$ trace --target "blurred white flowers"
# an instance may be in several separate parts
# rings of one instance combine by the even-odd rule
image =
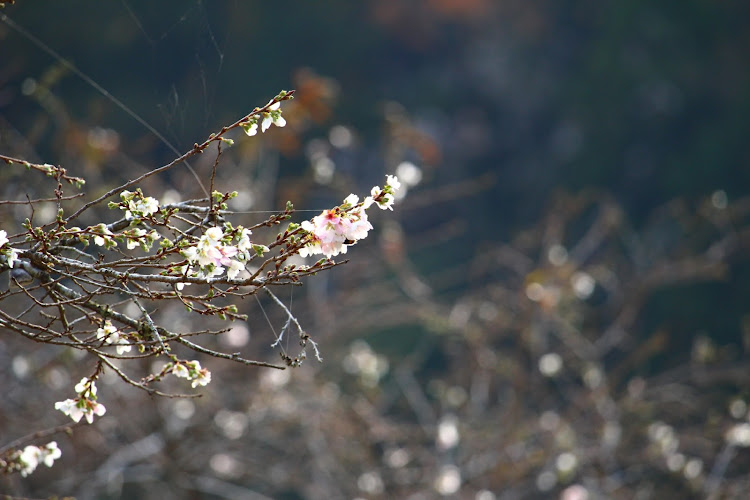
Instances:
[[[17,454],[16,459],[19,463],[21,475],[25,477],[34,472],[40,463],[44,463],[47,467],[51,467],[56,459],[60,458],[62,454],[55,441],[53,441],[42,447],[34,446],[33,445],[27,446]]]

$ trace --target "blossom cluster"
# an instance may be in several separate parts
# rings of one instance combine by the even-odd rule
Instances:
[[[105,223],[99,224],[88,229],[93,235],[94,244],[109,249],[116,247],[118,242],[115,239],[125,240],[127,249],[132,249],[139,246],[145,251],[149,251],[155,241],[161,238],[158,232],[154,230],[149,231],[139,228],[134,228],[126,230],[121,233],[116,234],[111,231]],[[70,231],[81,232],[80,228],[74,227]],[[84,236],[86,243],[89,239]]]
[[[128,250],[140,246],[145,251],[149,251],[154,242],[161,237],[155,230],[148,231],[138,228],[129,229],[119,234],[113,233],[106,224],[101,223],[88,229],[93,235],[94,244],[109,249],[117,246],[115,239],[125,239]],[[160,210],[159,202],[154,197],[146,197],[139,189],[133,192],[125,190],[120,195],[122,203],[110,203],[110,208],[119,208],[125,211],[125,218],[137,225],[139,218],[151,216]],[[80,228],[71,228],[71,231],[81,232]],[[88,237],[83,236],[83,241],[88,242]]]
[[[280,102],[276,102],[268,108],[268,111],[262,113],[263,118],[261,122],[261,132],[265,132],[272,124],[283,128],[286,124],[286,120],[281,115]],[[248,136],[253,136],[257,134],[258,128],[258,118],[254,115],[248,122],[241,125],[243,129]]]
[[[98,328],[97,333],[97,338],[104,341],[107,344],[114,344],[116,347],[116,351],[119,356],[126,352],[130,352],[132,347],[128,342],[124,335],[114,326],[112,324],[110,320],[106,320],[103,327]]]
[[[162,237],[154,229],[149,232],[143,229],[137,228],[132,228],[122,232],[122,237],[124,237],[126,241],[126,246],[129,250],[139,246],[146,252],[150,250],[154,242]]]
[[[62,454],[55,441],[52,441],[42,447],[30,445],[25,447],[22,451],[18,451],[13,458],[16,463],[21,475],[25,477],[34,472],[37,467],[40,463],[44,463],[47,467],[51,467],[56,459],[60,458]]]
[[[108,249],[118,246],[116,242],[113,238],[114,234],[110,231],[106,224],[101,223],[91,228],[92,232],[95,234],[94,239],[94,243],[98,246],[102,246]]]
[[[129,270],[146,268],[146,273],[161,270],[177,281],[176,290],[182,290],[188,281],[205,280],[221,276],[236,280],[252,260],[270,251],[268,246],[252,243],[252,230],[226,222],[212,227],[196,218],[181,216],[183,204],[163,204],[138,189],[119,192],[120,200],[109,202],[109,208],[125,214],[112,224],[96,223],[82,228],[67,226],[67,222],[76,216],[64,220],[62,208],[58,211],[57,226],[49,238],[42,239],[42,228],[32,228],[29,221],[23,226],[28,229],[27,244],[36,240],[48,255],[56,254],[53,264],[62,263],[52,272],[71,277],[73,291],[64,295],[76,309],[96,295],[131,291],[124,284],[138,282],[139,292],[132,291],[132,296],[159,300],[166,296],[174,298],[173,294],[148,293],[148,283],[165,281],[148,279],[153,275]],[[321,254],[330,257],[347,252],[347,247],[366,237],[373,227],[365,211],[372,205],[391,210],[400,184],[396,176],[387,176],[385,187],[375,186],[364,200],[351,193],[340,206],[326,211],[277,237],[271,246],[281,250],[280,257],[269,259],[263,266],[276,264],[276,278],[284,259],[297,252],[302,256]],[[141,387],[170,373],[191,383],[193,388],[209,385],[212,375],[199,361],[178,359],[164,344],[161,353],[170,359],[158,374],[150,375],[139,383],[130,379],[104,358],[109,356],[103,349],[114,349],[120,357],[139,345],[136,324],[123,320],[120,324],[132,324],[121,331],[107,318],[113,315],[96,309],[101,317],[96,324],[96,332],[75,346],[92,350],[101,359],[94,374],[83,378],[75,386],[75,397],[53,403],[55,408],[79,424],[84,419],[90,424],[108,410],[97,401],[96,381],[106,363],[134,385]],[[42,463],[50,467],[62,454],[55,441],[42,446],[27,446],[22,449],[11,449],[0,458],[0,471],[20,471],[23,476],[30,474]],[[238,123],[249,137],[268,131],[272,125],[283,128],[286,124],[279,101],[290,99],[292,94],[283,91],[264,107],[257,108]],[[11,248],[7,231],[0,230],[0,266],[11,267],[11,279],[17,284],[21,283],[15,273],[38,274],[28,266],[42,266],[36,262],[19,265],[19,257],[30,258],[32,252]],[[195,297],[176,297],[191,309],[193,300],[201,301],[209,312],[229,310],[236,314],[236,306],[218,308],[209,303],[216,295],[212,287],[207,295]],[[122,260],[108,261],[102,256],[97,259],[74,248],[92,244],[125,256]],[[207,213],[214,215],[227,211],[226,201],[236,195],[214,191]],[[302,351],[298,357],[282,356],[289,366],[298,366],[306,356],[304,348],[308,343],[313,346],[317,358],[321,361],[315,342],[300,328]],[[139,246],[147,253],[157,241],[162,251],[150,258],[127,256],[118,251],[118,244],[132,250]],[[196,145],[193,152],[202,151],[211,141],[219,138],[231,146],[232,140],[221,136],[238,125],[225,128],[202,145]],[[259,225],[270,226],[290,217],[294,207],[288,202],[286,211]],[[111,276],[119,277],[124,285],[120,290],[111,285]],[[153,227],[176,236],[176,242],[161,236]],[[62,315],[60,319],[66,335],[73,330]],[[200,207],[186,207],[188,214],[200,214]],[[293,266],[284,269],[309,271],[309,266]],[[68,251],[78,252],[81,259],[67,256]],[[69,275],[58,269],[68,266],[73,269]],[[296,270],[284,275],[297,278]],[[89,297],[87,283],[95,289]],[[89,280],[86,275],[103,277]],[[181,226],[195,224],[190,230]],[[170,225],[170,219],[179,221],[174,225]],[[83,318],[94,320],[96,314]]]
[[[205,386],[211,381],[211,373],[206,369],[201,367],[200,362],[196,360],[183,362],[177,362],[172,366],[171,371],[176,377],[192,380],[192,387]]]
[[[105,414],[106,409],[103,405],[96,402],[97,396],[96,397],[97,389],[94,380],[90,380],[85,377],[75,386],[75,391],[78,393],[78,397],[74,399],[69,399],[55,403],[55,408],[61,411],[66,415],[70,416],[76,423],[80,421],[84,416],[89,424],[93,423],[94,415],[101,416]]]
[[[233,230],[234,238],[231,234],[225,234],[222,227],[216,226],[210,228],[201,236],[196,245],[183,248],[180,253],[187,259],[188,264],[177,269],[181,274],[192,277],[205,278],[210,278],[222,275],[226,269],[228,279],[235,279],[244,268],[246,263],[251,257],[251,250],[259,255],[270,250],[266,246],[253,244],[250,239],[251,231],[241,226]],[[180,283],[177,289],[182,289],[186,283]]]
[[[386,185],[382,190],[378,185],[372,188],[370,196],[360,203],[357,195],[351,194],[345,199],[342,205],[331,210],[326,210],[309,221],[304,221],[300,226],[308,235],[308,241],[299,251],[300,256],[304,257],[317,254],[322,254],[329,258],[347,252],[347,247],[366,237],[372,226],[368,220],[366,210],[374,204],[383,210],[387,209],[391,210],[395,199],[394,195],[401,186],[396,176],[389,175],[386,179]]]
[[[371,204],[376,203],[380,209],[385,210],[385,209],[392,210],[392,207],[395,200],[395,195],[401,187],[401,184],[397,177],[392,175],[386,175],[386,186],[381,190],[379,186],[372,187],[371,195],[366,198],[364,202],[364,208],[367,209]]]
[[[19,259],[19,251],[7,245],[9,241],[6,230],[0,230],[0,254],[6,256],[7,262],[8,267],[13,268],[15,264]]]
[[[126,219],[132,219],[136,217],[146,217],[152,215],[160,209],[158,201],[152,197],[145,197],[139,189],[134,192],[125,190],[120,193],[120,196],[125,205],[120,207],[125,210],[125,215]]]

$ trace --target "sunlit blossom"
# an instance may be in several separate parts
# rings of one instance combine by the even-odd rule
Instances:
[[[401,184],[397,177],[393,175],[387,175],[386,178],[386,184],[392,188],[394,195],[396,191],[397,191],[401,188]]]
[[[310,221],[305,221],[301,224],[301,228],[308,233],[308,242],[298,253],[303,257],[323,253],[327,258],[346,253],[349,245],[366,237],[372,226],[368,220],[363,206],[356,207],[359,202],[359,197],[351,193],[344,201],[343,207],[324,211]],[[355,207],[346,211],[347,206]]]
[[[243,129],[248,136],[255,136],[257,133],[258,128],[258,124],[254,122],[255,123],[252,123],[248,126],[243,127]]]
[[[283,127],[286,125],[286,121],[281,115],[280,106],[280,102],[276,102],[268,108],[270,112],[263,113],[264,117],[261,124],[261,131],[264,132],[273,124],[279,127]]]

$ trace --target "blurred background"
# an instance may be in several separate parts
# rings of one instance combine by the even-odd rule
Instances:
[[[282,106],[289,125],[254,138],[240,137],[222,157],[215,188],[240,191],[232,223],[250,225],[292,200],[302,221],[352,193],[365,194],[388,174],[398,174],[406,192],[392,214],[373,214],[374,233],[347,253],[350,262],[280,295],[317,341],[324,358],[287,371],[248,368],[206,359],[214,380],[199,399],[158,399],[105,377],[99,391],[108,415],[57,440],[64,456],[51,469],[43,468],[28,477],[0,477],[0,493],[28,497],[71,496],[82,499],[257,499],[452,498],[464,499],[745,498],[750,486],[750,383],[750,140],[750,3],[697,0],[611,3],[501,0],[248,1],[37,1],[5,6],[0,27],[0,153],[62,167],[86,180],[91,198],[171,160],[285,89],[297,89],[295,99]],[[0,445],[66,419],[52,408],[93,365],[95,361],[0,332],[0,368],[5,395],[0,405]],[[271,303],[246,301],[239,309],[250,317],[211,345],[263,360],[279,361],[270,344],[284,317]],[[52,196],[56,184],[7,165],[0,172],[3,201]],[[164,201],[204,196],[189,170],[181,167],[141,185],[145,193]],[[2,205],[0,227],[14,234],[30,212],[25,205]],[[164,309],[159,319],[195,330],[184,310]],[[205,154],[190,165],[206,181],[215,155]],[[34,212],[38,224],[54,220],[55,206]],[[110,222],[115,216],[103,210],[82,223]]]

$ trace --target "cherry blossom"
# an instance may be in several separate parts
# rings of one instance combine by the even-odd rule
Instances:
[[[188,378],[190,377],[190,373],[188,369],[185,365],[180,363],[176,363],[173,367],[171,371],[176,377],[183,378]]]
[[[19,259],[19,251],[13,248],[10,248],[7,254],[7,262],[9,267],[12,268],[16,265],[15,264]]]
[[[61,411],[66,415],[70,416],[77,424],[81,419],[84,415],[89,424],[93,423],[94,415],[101,416],[106,413],[106,408],[101,404],[89,399],[81,398],[75,398],[55,403],[55,408]]]
[[[179,378],[185,378],[192,381],[192,387],[195,388],[198,386],[206,386],[211,380],[211,374],[209,370],[202,368],[199,361],[193,360],[194,361],[182,362],[176,362],[170,371]]]
[[[94,415],[101,416],[106,413],[106,409],[103,405],[96,402],[96,397],[97,389],[94,381],[84,377],[74,388],[80,397],[73,399],[68,399],[55,403],[55,408],[61,411],[66,415],[70,416],[76,423],[80,421],[84,416],[89,424],[93,423]]]
[[[396,177],[389,175],[386,179],[386,186],[382,189],[378,186],[373,187],[370,194],[361,204],[357,195],[351,194],[345,198],[342,205],[330,210],[326,210],[311,220],[302,222],[300,228],[307,233],[307,240],[304,245],[299,251],[299,255],[303,257],[322,254],[329,258],[347,252],[348,246],[366,237],[372,228],[365,210],[375,203],[382,209],[391,209],[395,200],[394,193],[402,186]]]
[[[385,210],[385,209],[392,210],[392,207],[395,200],[395,193],[401,188],[401,184],[397,177],[392,175],[386,175],[386,186],[382,189],[378,186],[374,186],[371,190],[371,194],[365,200],[363,205],[365,209],[369,208],[374,202],[378,205],[380,209]]]
[[[201,236],[196,244],[182,249],[181,254],[188,260],[189,266],[182,266],[174,269],[181,274],[188,276],[207,278],[221,275],[226,268],[228,278],[235,279],[245,267],[246,262],[250,257],[248,253],[250,249],[254,250],[258,255],[262,255],[264,251],[270,251],[266,246],[253,244],[250,239],[251,231],[240,226],[232,231],[233,235],[225,234],[221,227],[216,226],[210,228]],[[178,283],[176,288],[180,290],[188,283]],[[236,246],[228,244],[232,238],[237,240]]]
[[[250,235],[253,234],[251,230],[245,228],[241,228],[240,233],[238,240],[237,247],[240,251],[247,251],[252,247],[250,239]]]
[[[264,118],[261,124],[261,131],[264,132],[273,124],[279,127],[283,127],[286,125],[286,121],[281,115],[280,106],[280,102],[277,102],[268,108],[270,112],[266,113],[263,113]]]
[[[77,393],[82,395],[85,393],[91,396],[96,396],[97,392],[97,389],[94,381],[91,380],[84,376],[79,383],[73,388]]]
[[[9,247],[2,249],[1,254],[6,255],[8,267],[13,268],[15,264],[19,259],[20,252],[16,249]],[[7,237],[7,232],[4,230],[0,230],[0,247],[4,247],[10,241]]]
[[[201,238],[201,241],[205,244],[212,245],[216,245],[220,243],[224,235],[222,228],[217,226],[215,226],[206,230],[204,237]]]
[[[192,387],[195,388],[200,385],[201,386],[205,386],[210,383],[211,379],[211,373],[207,369],[203,368],[198,370],[192,382]]]
[[[141,246],[145,251],[149,251],[154,241],[158,240],[161,236],[154,229],[150,232],[140,228],[134,228],[123,232],[122,234],[126,239],[126,245],[129,250]]]
[[[105,248],[109,248],[117,246],[117,243],[112,239],[113,233],[109,230],[105,224],[101,223],[91,229],[96,233],[94,239],[94,243],[99,246],[104,246]]]
[[[24,478],[34,471],[40,463],[44,463],[47,467],[51,467],[56,459],[60,458],[62,454],[55,441],[51,441],[47,445],[40,447],[31,445],[27,446],[18,454],[16,459],[20,466],[20,473]]]
[[[125,215],[126,219],[131,219],[138,215],[142,217],[151,215],[155,213],[159,210],[159,201],[152,197],[144,197],[140,190],[133,192],[125,190],[120,195],[122,200],[127,203]]]
[[[97,337],[99,340],[103,340],[108,344],[112,344],[116,345],[116,351],[119,356],[126,352],[130,352],[132,347],[124,337],[120,333],[117,328],[113,326],[110,320],[107,320],[104,326],[97,330]]]
[[[393,191],[394,194],[401,188],[401,184],[396,176],[392,175],[387,175],[386,178],[386,185],[391,187]]]
[[[255,136],[257,133],[258,126],[257,122],[255,122],[243,127],[243,128],[245,132],[248,136]]]
[[[41,453],[38,447],[29,445],[25,447],[18,457],[21,467],[20,471],[22,476],[25,477],[34,471],[37,467],[41,458]]]
[[[231,261],[227,270],[227,277],[231,279],[235,279],[241,271],[245,269],[245,263],[235,260]]]
[[[281,116],[280,102],[275,102],[267,108],[267,110],[261,113],[262,119],[260,127],[262,132],[266,132],[272,124],[278,127],[284,127],[286,124],[286,120]],[[240,125],[248,136],[253,136],[257,135],[258,129],[258,121],[259,117],[257,115],[251,117],[245,122]]]

